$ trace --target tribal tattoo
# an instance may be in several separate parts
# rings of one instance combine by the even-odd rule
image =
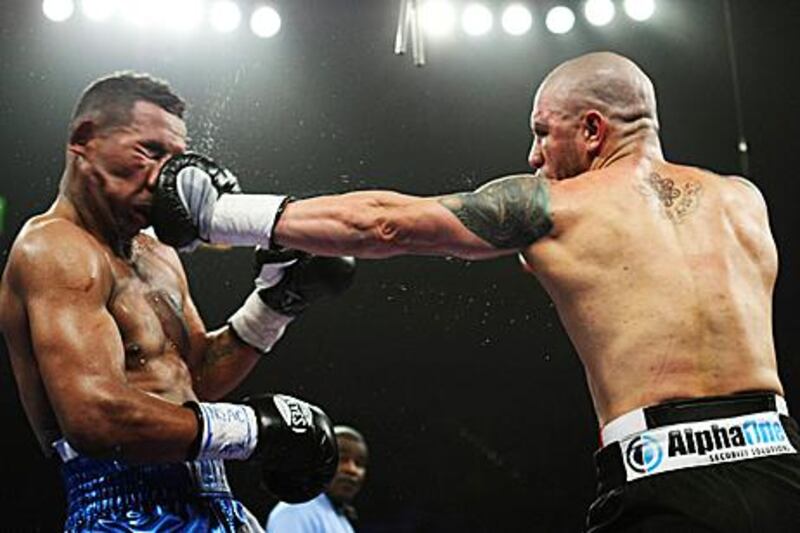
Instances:
[[[671,179],[661,177],[657,172],[651,172],[636,188],[644,196],[656,198],[665,216],[675,223],[680,223],[687,216],[697,209],[702,193],[702,187],[700,183],[695,181],[687,181],[682,188]]]
[[[545,178],[528,175],[515,175],[492,181],[473,192],[449,195],[438,201],[454,214],[464,226],[477,236],[499,249],[524,248],[550,232],[553,226],[551,218],[549,184]]]

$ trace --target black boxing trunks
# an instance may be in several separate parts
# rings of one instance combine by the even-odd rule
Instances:
[[[602,430],[603,447],[595,454],[598,476],[597,498],[588,510],[587,533],[626,532],[657,532],[784,533],[800,531],[800,436],[797,423],[789,417],[784,398],[770,393],[748,393],[728,396],[669,402],[633,411],[609,422]]]
[[[230,532],[262,532],[263,528],[244,506],[232,496],[226,477],[222,461],[212,460],[178,463],[131,464],[120,460],[98,460],[79,455],[65,441],[61,440],[53,444],[63,462],[61,469],[67,500],[67,518],[64,530],[68,532],[127,531],[148,532],[165,531]]]

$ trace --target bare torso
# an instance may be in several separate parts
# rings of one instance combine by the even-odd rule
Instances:
[[[134,238],[130,260],[122,259],[71,220],[59,216],[51,211],[28,221],[13,245],[0,288],[0,319],[22,403],[39,441],[47,454],[52,441],[60,437],[59,424],[48,398],[33,345],[24,294],[27,288],[18,283],[20,263],[16,259],[27,246],[40,246],[42,231],[48,232],[48,239],[62,235],[75,247],[76,255],[71,257],[51,257],[53,261],[88,261],[100,265],[96,275],[107,294],[106,308],[116,322],[121,339],[121,346],[114,346],[120,339],[107,339],[108,345],[98,346],[98,350],[111,348],[127,385],[177,404],[195,398],[192,388],[192,378],[185,358],[189,352],[189,330],[183,309],[187,294],[181,267],[172,251],[144,234]],[[73,335],[92,334],[77,330]],[[69,372],[68,364],[61,372]]]
[[[770,232],[763,198],[750,184],[688,167],[643,161],[638,166],[623,164],[552,185],[553,238],[543,239],[525,250],[523,255],[553,299],[567,331],[582,360],[601,425],[630,410],[670,399],[729,394],[749,390],[782,391],[776,368],[771,319],[772,292],[777,271],[777,253]]]

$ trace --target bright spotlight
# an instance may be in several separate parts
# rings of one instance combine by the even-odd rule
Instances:
[[[241,19],[241,13],[237,4],[230,0],[220,0],[211,5],[209,17],[212,27],[217,31],[221,33],[227,33],[233,31],[239,26]]]
[[[251,29],[256,36],[263,38],[269,38],[275,35],[279,32],[281,25],[281,17],[275,9],[269,6],[261,6],[254,11],[251,17],[250,23]]]
[[[52,21],[57,22],[65,21],[71,17],[75,8],[73,0],[44,0],[42,4],[42,11],[45,16]]]
[[[546,17],[545,23],[549,31],[556,34],[563,34],[569,32],[575,24],[575,15],[570,8],[563,6],[556,6],[549,11]]]
[[[654,13],[656,8],[655,4],[655,0],[624,0],[624,9],[629,17],[637,21],[644,21],[650,18]]]
[[[603,26],[611,22],[615,15],[615,7],[611,0],[587,0],[584,7],[584,12],[587,19],[593,26]]]
[[[161,9],[160,23],[163,27],[180,31],[188,31],[200,25],[204,15],[204,9],[203,0],[162,0],[163,2]]]
[[[454,26],[455,20],[455,12],[452,6],[449,2],[442,0],[430,0],[423,5],[421,13],[422,19],[422,24],[426,32],[435,36],[441,36],[451,32]]]
[[[106,20],[111,17],[116,7],[116,2],[113,0],[82,0],[81,5],[84,15],[90,20],[98,22]]]
[[[133,25],[139,28],[144,28],[159,23],[161,10],[158,0],[122,0],[120,7],[123,18]]]
[[[517,36],[525,33],[532,27],[532,17],[530,11],[525,7],[519,4],[514,4],[505,9],[502,16],[502,25],[507,33]]]
[[[491,11],[485,6],[478,4],[472,4],[466,7],[462,15],[462,26],[465,32],[470,35],[477,36],[485,34],[492,29],[493,21],[493,17]]]

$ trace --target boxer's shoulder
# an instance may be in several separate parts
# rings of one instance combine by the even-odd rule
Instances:
[[[20,291],[25,292],[45,284],[60,284],[65,287],[83,289],[109,287],[110,279],[110,270],[103,247],[90,233],[67,219],[57,217],[39,216],[31,219],[24,225],[11,248],[7,269],[8,281]]]

